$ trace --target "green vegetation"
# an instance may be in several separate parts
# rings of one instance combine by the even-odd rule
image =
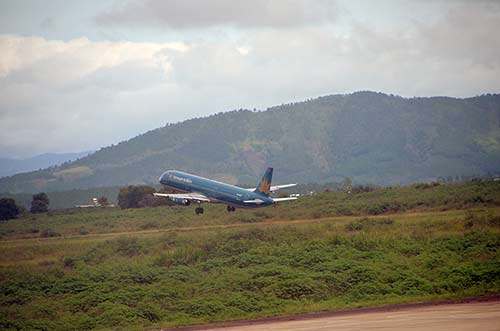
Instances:
[[[48,206],[49,208],[50,201],[46,193],[42,192],[42,193],[35,194],[32,199],[30,211],[32,213],[43,213],[48,211]]]
[[[123,209],[133,208],[146,207],[147,196],[152,196],[155,191],[155,189],[151,187],[147,186],[128,186],[120,189],[118,196],[118,205]]]
[[[0,236],[5,239],[38,237],[40,233],[33,230],[57,229],[61,235],[68,236],[79,235],[82,228],[92,233],[114,233],[149,230],[167,230],[173,227],[190,227],[202,225],[225,225],[280,220],[299,220],[343,217],[354,217],[366,215],[381,215],[409,211],[415,212],[430,211],[449,211],[479,207],[491,207],[500,206],[500,182],[486,182],[455,185],[418,184],[406,187],[380,188],[367,192],[361,191],[357,193],[333,192],[326,192],[310,196],[304,196],[292,203],[284,203],[276,207],[252,210],[239,210],[235,213],[224,213],[225,208],[217,205],[204,205],[205,211],[203,217],[193,217],[193,207],[174,206],[151,208],[118,210],[111,208],[52,210],[47,214],[27,215],[23,218],[0,225]]]
[[[28,216],[1,223],[0,260],[0,328],[6,330],[137,329],[269,316],[293,313],[496,293],[500,292],[500,182],[459,185],[416,185],[408,187],[379,189],[349,194],[334,192],[324,193],[272,208],[225,213],[223,206],[207,206],[204,216],[195,216],[192,208],[179,206],[121,210],[116,208],[60,211]]]
[[[108,198],[106,196],[102,196],[98,198],[97,202],[98,202],[100,206],[108,206],[109,204]]]
[[[172,200],[165,197],[158,197],[153,194],[158,191],[155,188],[150,186],[142,185],[137,186],[129,185],[120,189],[118,196],[118,204],[121,209],[142,208],[150,207],[167,206],[165,205],[171,206],[176,204]],[[159,191],[162,192],[166,192],[169,191],[165,188]]]
[[[16,204],[14,199],[7,198],[3,198],[1,199],[0,200],[0,221],[2,221],[12,219],[17,217],[20,212],[20,209]]]
[[[498,174],[500,167],[500,139],[498,133],[500,122],[500,94],[463,99],[439,97],[409,99],[372,92],[359,92],[348,95],[332,95],[297,103],[271,108],[263,112],[244,110],[229,112],[169,125],[146,133],[114,146],[107,147],[89,156],[56,168],[47,169],[0,179],[2,191],[16,193],[20,192],[55,191],[103,186],[121,186],[131,184],[156,184],[160,174],[169,169],[177,169],[217,179],[225,179],[234,182],[255,184],[267,165],[275,166],[275,182],[338,182],[350,176],[356,184],[372,183],[382,185],[391,185],[433,180],[439,177]]]

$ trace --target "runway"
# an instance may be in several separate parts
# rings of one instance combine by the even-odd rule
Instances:
[[[401,330],[422,331],[432,330],[487,331],[500,330],[500,300],[491,302],[459,303],[431,306],[404,308],[385,312],[383,308],[379,311],[346,313],[342,315],[309,319],[286,321],[269,322],[246,325],[210,328],[202,330],[225,331],[271,331],[275,330],[300,331],[327,330],[345,331],[364,330]]]

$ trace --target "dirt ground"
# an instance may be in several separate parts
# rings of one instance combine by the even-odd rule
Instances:
[[[382,308],[374,310],[349,312],[331,316],[282,321],[254,322],[250,321],[236,325],[212,326],[208,325],[196,330],[231,331],[254,331],[273,330],[300,331],[327,330],[345,331],[364,330],[409,330],[413,331],[428,330],[480,331],[500,330],[500,301],[496,301],[441,304],[437,305],[401,307],[396,309],[390,308],[386,309]]]

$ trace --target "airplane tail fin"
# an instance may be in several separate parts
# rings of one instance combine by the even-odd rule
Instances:
[[[272,177],[273,173],[273,169],[272,167],[268,167],[264,175],[255,190],[255,192],[260,193],[267,195],[271,194],[270,193]]]

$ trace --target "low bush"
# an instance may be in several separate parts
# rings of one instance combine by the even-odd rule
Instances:
[[[264,217],[260,216],[260,217],[256,215],[252,216],[244,215],[240,215],[242,216],[237,217],[237,220],[241,222],[247,223],[251,223],[258,222],[262,221]]]
[[[143,248],[142,246],[139,242],[137,238],[131,237],[123,237],[118,239],[117,239],[115,243],[116,247],[116,252],[121,255],[130,257],[142,253]]]
[[[90,232],[88,229],[84,228],[80,228],[78,232],[80,235],[88,235]]]
[[[40,232],[40,237],[45,238],[52,237],[56,237],[61,236],[61,234],[57,232],[50,229],[46,229]]]
[[[73,268],[76,264],[76,260],[74,258],[70,257],[64,257],[63,262],[64,267],[69,268]]]
[[[151,229],[155,229],[159,227],[159,224],[155,222],[149,222],[142,224],[140,227],[140,229],[145,230]]]
[[[345,227],[347,231],[358,231],[366,229],[370,227],[379,226],[386,226],[394,224],[394,220],[389,218],[377,219],[363,218],[361,219],[352,221],[345,226],[347,227]]]

